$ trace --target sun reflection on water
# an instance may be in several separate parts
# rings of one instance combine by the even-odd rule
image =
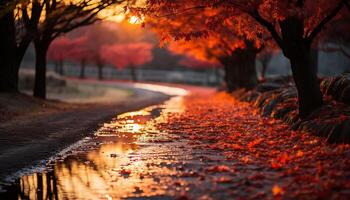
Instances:
[[[85,152],[82,152],[69,156],[62,161],[56,162],[53,167],[53,171],[51,171],[24,176],[17,182],[17,195],[18,199],[118,199],[130,196],[139,196],[146,197],[152,195],[161,195],[165,194],[166,186],[159,183],[166,181],[166,177],[162,180],[153,178],[152,174],[162,175],[163,174],[175,174],[175,169],[165,167],[155,166],[154,163],[167,163],[163,160],[163,156],[173,151],[166,146],[161,146],[153,142],[165,138],[164,133],[157,128],[156,124],[167,122],[167,117],[169,114],[180,113],[185,109],[182,103],[182,97],[174,97],[160,106],[153,106],[139,111],[126,113],[118,116],[110,123],[106,123],[95,133],[96,137],[92,140],[98,145]]]

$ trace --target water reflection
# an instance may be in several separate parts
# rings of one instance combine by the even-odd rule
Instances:
[[[178,113],[183,111],[182,97],[175,97],[163,104],[164,105],[151,107],[135,112],[131,112],[120,115],[115,119],[109,123],[104,124],[102,128],[96,132],[96,136],[93,140],[91,148],[83,147],[89,151],[76,151],[77,153],[55,163],[52,171],[43,172],[24,176],[8,188],[8,192],[2,194],[1,198],[6,199],[118,199],[131,196],[138,197],[156,196],[165,194],[166,186],[160,182],[166,182],[170,175],[175,173],[176,168],[166,167],[160,164],[169,162],[163,158],[166,155],[173,160],[176,156],[170,156],[175,152],[171,149],[171,145],[160,145],[156,142],[163,141],[171,141],[172,139],[155,126],[158,123],[165,123],[169,114]],[[162,179],[154,178],[154,173],[160,178],[164,173],[168,175]]]

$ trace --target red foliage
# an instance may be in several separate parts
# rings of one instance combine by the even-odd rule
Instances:
[[[88,43],[88,39],[86,36],[82,36],[84,37],[75,38],[71,40],[71,48],[68,50],[67,55],[67,59],[74,62],[79,62],[82,60],[90,61],[91,63],[94,53],[92,50],[87,48],[86,45]]]
[[[166,1],[158,2],[149,1],[144,10],[146,17],[146,21],[147,27],[151,27],[158,35],[162,40],[163,43],[171,43],[168,47],[171,51],[177,54],[183,54],[187,57],[182,62],[188,66],[200,67],[212,63],[216,66],[222,66],[223,58],[231,56],[237,50],[246,48],[248,46],[254,51],[258,51],[264,46],[268,45],[272,46],[270,40],[266,38],[268,34],[263,28],[256,26],[252,27],[253,20],[241,14],[234,16],[228,16],[225,9],[219,7],[201,7],[200,5],[203,2],[197,1],[174,1],[170,2]],[[250,29],[254,28],[254,32],[249,33],[241,30],[244,28]],[[198,9],[193,9],[198,6],[202,8]],[[187,12],[180,12],[185,9]],[[179,12],[178,14],[171,14]]]
[[[52,60],[53,61],[61,61],[67,58],[68,52],[71,48],[72,47],[72,43],[70,39],[66,37],[61,37],[55,40],[54,40],[50,46],[48,53],[48,59]]]
[[[138,43],[121,44],[109,45],[104,45],[101,50],[102,54],[102,58],[107,62],[114,65],[115,67],[119,68],[123,68],[131,66],[139,66],[146,63],[151,61],[152,59],[152,48],[153,48],[152,44],[144,42],[140,42]]]
[[[311,0],[307,1],[301,0],[222,0],[218,1],[198,0],[148,0],[143,8],[135,9],[146,15],[146,23],[156,27],[161,38],[166,41],[182,39],[186,41],[201,38],[207,38],[209,44],[212,39],[208,39],[211,35],[216,35],[218,49],[222,50],[223,45],[229,47],[229,54],[226,55],[234,56],[234,49],[241,50],[245,48],[251,53],[256,53],[271,37],[281,49],[283,53],[290,61],[294,79],[298,90],[299,114],[301,118],[305,118],[322,105],[322,95],[320,91],[316,73],[312,69],[314,68],[311,56],[311,47],[326,25],[329,25],[331,21],[337,18],[344,7],[344,0],[328,1],[330,0]],[[211,48],[204,48],[205,55],[212,55]],[[234,84],[228,85],[231,91],[234,87]],[[252,87],[254,83],[250,84],[245,87]],[[214,54],[217,60],[220,56]],[[236,55],[240,55],[238,50]],[[299,73],[298,68],[302,68]],[[245,73],[241,71],[236,73]]]
[[[97,64],[97,62],[104,63],[109,62],[112,64],[117,64],[118,67],[124,67],[129,64],[140,65],[151,60],[152,56],[151,52],[153,39],[152,35],[141,29],[139,27],[133,26],[127,23],[120,23],[104,22],[76,30],[63,37],[56,39],[51,46],[49,53],[49,59],[54,60],[61,59],[68,60],[79,63],[83,60],[88,63]],[[119,56],[125,56],[128,58],[119,58]]]
[[[226,46],[231,47],[230,52],[238,47],[244,47],[244,40],[254,41],[257,48],[269,42],[272,37],[285,53],[286,42],[281,32],[281,25],[288,17],[295,17],[301,20],[304,31],[303,37],[306,43],[311,43],[319,34],[324,26],[328,25],[332,19],[342,18],[343,16],[337,14],[342,12],[343,0],[331,1],[326,0],[314,1],[264,0],[227,0],[219,1],[197,0],[178,0],[174,1],[170,0],[147,0],[143,8],[131,8],[131,12],[140,12],[146,16],[145,21],[146,25],[154,27],[160,38],[165,42],[170,42],[172,38],[177,41],[183,39],[187,41],[202,38],[206,38],[195,45],[203,45],[208,46],[208,43],[215,41],[221,50]],[[207,57],[219,57],[215,54]],[[205,55],[207,50],[202,48]],[[214,47],[209,45],[209,49]],[[343,23],[342,27],[346,27]]]
[[[184,25],[180,30],[175,31],[163,32],[175,38],[188,37],[186,38],[197,37],[204,37],[208,35],[208,32],[217,31],[222,24],[228,24],[232,25],[230,29],[234,31],[239,35],[245,36],[247,38],[261,39],[261,32],[264,28],[271,32],[270,28],[278,31],[279,22],[291,16],[301,18],[305,23],[305,37],[309,37],[312,33],[322,22],[326,18],[334,12],[337,14],[344,6],[341,0],[334,1],[322,0],[317,1],[313,0],[309,1],[272,0],[227,0],[219,1],[197,0],[176,0],[178,1],[166,0],[156,1],[152,0],[148,0],[145,7],[137,10],[143,12],[146,16],[159,18],[161,15],[160,23],[169,24],[178,19],[182,19],[184,15],[190,16],[195,22],[198,15],[205,18],[204,22],[202,26],[193,26],[193,31],[189,31]],[[146,18],[146,24],[149,23],[149,18]],[[186,21],[185,23],[191,24],[193,22]]]
[[[350,161],[350,145],[328,144],[325,140],[305,132],[293,131],[280,121],[254,115],[256,110],[248,103],[243,103],[224,93],[212,95],[200,95],[196,93],[184,99],[184,104],[186,108],[184,112],[178,115],[171,116],[168,122],[161,124],[160,128],[172,134],[185,135],[190,141],[195,139],[196,143],[189,143],[188,148],[198,149],[208,153],[208,146],[210,152],[207,159],[213,155],[224,156],[228,158],[205,168],[206,177],[209,178],[214,175],[220,178],[214,179],[217,183],[234,184],[233,191],[244,191],[244,199],[254,199],[254,193],[249,191],[263,190],[263,198],[278,197],[289,199],[306,199],[310,198],[331,199],[344,199],[345,195],[350,189],[348,177],[350,173],[349,165]],[[221,179],[220,172],[225,175]],[[211,162],[204,162],[206,165]]]
[[[88,42],[88,38],[85,36],[81,37],[75,38],[62,37],[58,38],[59,39],[54,40],[48,52],[48,59],[55,61],[59,61],[68,60],[73,62],[80,63],[82,59],[83,60],[87,62],[93,62],[95,53],[93,49],[89,49],[87,46]]]

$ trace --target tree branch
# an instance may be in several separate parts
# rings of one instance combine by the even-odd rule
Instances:
[[[155,17],[161,18],[170,16],[174,16],[178,15],[183,14],[192,10],[205,9],[205,8],[216,7],[222,3],[224,2],[221,1],[219,1],[215,3],[210,5],[200,5],[192,7],[186,8],[183,9],[176,12],[170,13],[169,13],[162,15],[159,16],[155,15]]]
[[[269,22],[260,15],[258,10],[254,10],[250,12],[247,13],[251,16],[260,24],[266,28],[270,33],[273,38],[274,38],[276,42],[282,50],[284,46],[283,41],[279,34],[277,32],[273,24]]]
[[[323,27],[337,15],[344,5],[344,3],[342,2],[340,2],[333,11],[322,20],[321,21],[314,29],[311,33],[306,39],[307,43],[311,45],[312,42],[317,35],[322,31]]]
[[[66,33],[78,27],[92,24],[100,19],[96,18],[97,14],[102,10],[107,7],[111,5],[113,3],[105,3],[107,4],[102,4],[89,10],[85,10],[84,11],[83,6],[82,9],[77,9],[77,12],[67,19],[64,19],[67,21],[61,22],[64,24],[57,29],[53,29],[52,39],[54,39],[63,33]]]
[[[161,18],[165,17],[174,16],[178,15],[183,14],[192,10],[203,9],[207,8],[207,6],[194,6],[196,7],[192,7],[181,10],[177,12],[169,13],[159,16],[156,15],[157,18]]]

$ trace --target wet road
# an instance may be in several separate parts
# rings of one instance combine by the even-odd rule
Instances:
[[[58,156],[58,160],[45,163],[49,167],[43,172],[23,176],[10,186],[6,187],[8,191],[2,194],[1,199],[347,199],[350,195],[350,145],[331,145],[309,134],[289,130],[287,126],[278,121],[261,117],[251,105],[239,102],[228,95],[204,90],[192,90],[192,95],[174,97],[163,104],[149,107],[138,111],[126,113],[118,116],[110,122],[106,123],[91,137],[81,141]]]
[[[26,175],[17,180],[15,184],[7,188],[8,191],[3,198],[38,199],[112,199],[129,198],[150,197],[162,199],[168,197],[170,198],[180,191],[182,187],[181,183],[169,185],[178,174],[177,170],[182,167],[185,162],[192,157],[190,150],[185,148],[186,144],[175,135],[170,135],[158,129],[156,124],[168,122],[168,115],[178,114],[184,111],[183,97],[174,97],[163,104],[146,108],[141,110],[120,115],[109,123],[105,123],[91,138],[87,138],[71,149],[63,153],[64,158],[59,156],[57,161],[46,164],[50,166],[43,172]]]
[[[105,81],[87,80],[79,84],[89,84],[94,85],[99,84],[99,87],[105,87],[121,89],[125,89],[133,93],[131,97],[124,100],[113,103],[113,99],[108,103],[93,103],[75,108],[58,109],[57,111],[40,114],[35,114],[21,117],[0,124],[0,184],[4,177],[26,167],[34,165],[44,159],[48,158],[67,146],[91,134],[100,127],[100,123],[106,122],[118,114],[143,108],[147,106],[158,104],[163,102],[170,97],[163,92],[159,93],[163,90],[169,90],[168,88],[159,86],[152,88],[147,84],[122,83],[113,81]]]

